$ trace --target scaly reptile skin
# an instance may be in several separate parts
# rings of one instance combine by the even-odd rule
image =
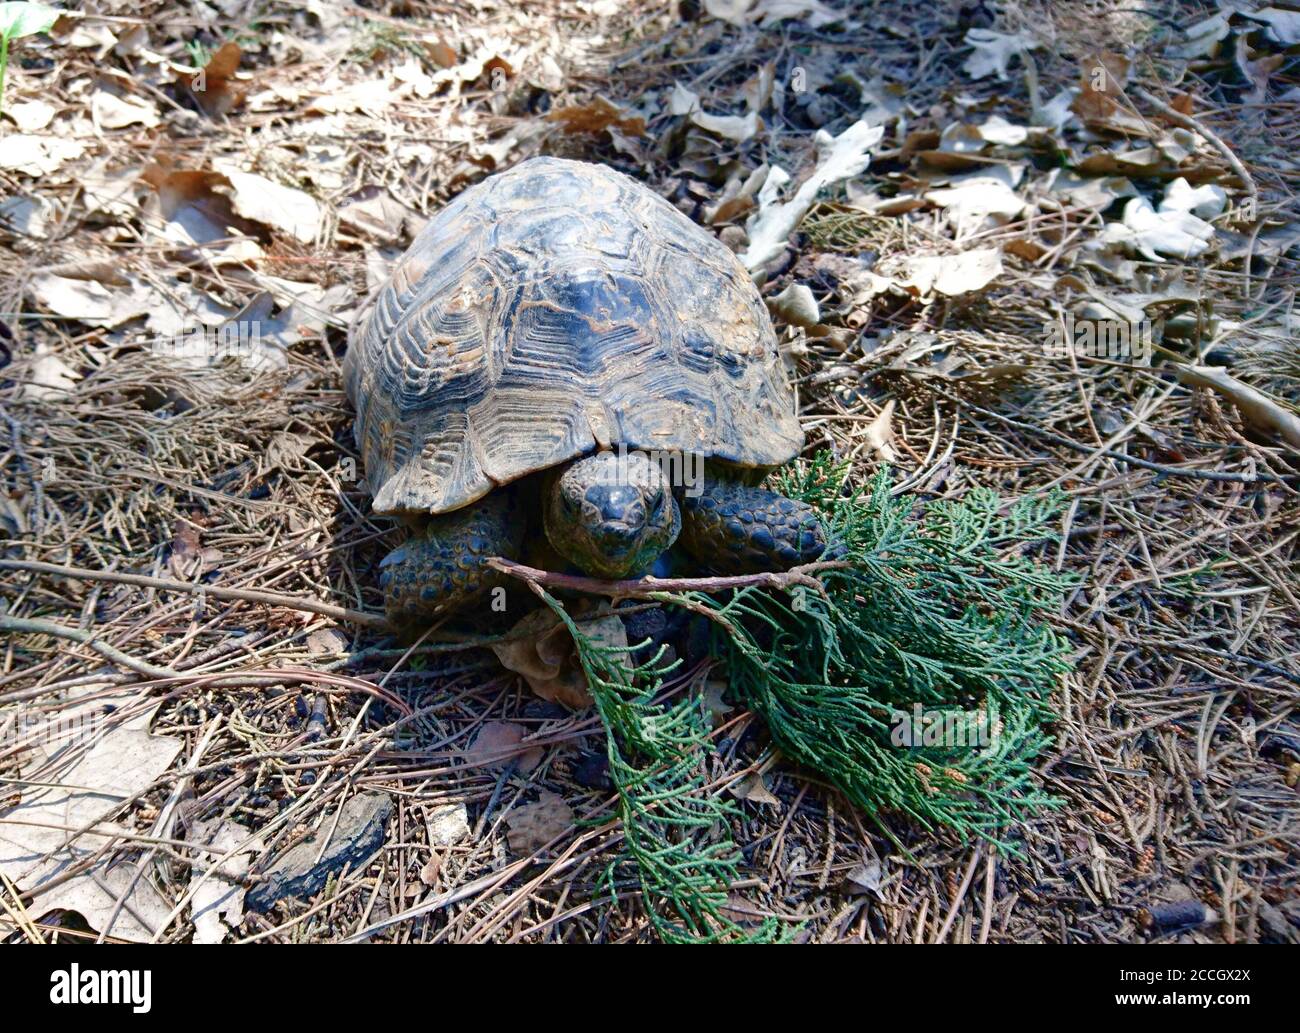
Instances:
[[[456,608],[490,588],[504,583],[504,575],[484,565],[489,556],[519,557],[525,523],[515,509],[514,492],[498,491],[480,502],[432,520],[425,528],[383,559],[380,581],[389,617],[397,620],[433,617]]]
[[[767,490],[727,481],[707,480],[699,496],[682,495],[683,526],[679,541],[692,556],[714,573],[728,575],[785,569],[819,559],[826,547],[823,531],[811,506]]]

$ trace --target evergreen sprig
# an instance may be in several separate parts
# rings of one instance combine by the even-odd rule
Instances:
[[[565,624],[573,638],[597,710],[606,729],[610,778],[618,790],[625,856],[635,864],[643,899],[658,935],[666,942],[767,942],[777,937],[778,924],[769,918],[755,929],[744,929],[725,914],[728,887],[739,879],[739,854],[729,835],[730,821],[738,815],[735,805],[707,789],[706,760],[710,746],[710,714],[701,696],[691,692],[669,701],[660,701],[664,676],[678,665],[661,666],[663,649],[643,664],[634,664],[631,648],[598,642],[583,633],[558,600],[543,591],[542,598]],[[612,892],[615,872],[612,865],[606,874]]]
[[[932,502],[919,513],[912,498],[892,495],[888,471],[882,471],[861,493],[844,490],[846,469],[823,456],[784,475],[781,489],[816,507],[845,567],[821,571],[822,593],[797,584],[786,591],[754,586],[721,594],[658,594],[657,599],[710,617],[733,695],[764,718],[773,739],[789,758],[818,772],[866,811],[905,813],[928,828],[945,827],[964,837],[978,834],[1014,850],[1005,835],[1010,824],[1051,801],[1032,783],[1032,764],[1048,742],[1049,694],[1069,668],[1068,643],[1047,624],[1071,582],[1034,559],[1062,502],[1058,496],[1033,497],[1005,508],[993,492],[976,488],[959,501]],[[635,666],[629,649],[601,644],[585,637],[554,596],[543,597],[570,629],[608,736],[610,773],[619,795],[626,847],[659,936],[669,940],[770,939],[781,932],[774,921],[748,931],[725,916],[727,886],[739,878],[739,855],[726,833],[736,808],[709,788],[705,765],[710,747],[710,716],[697,692],[660,702],[664,681],[656,660]],[[924,728],[980,730],[980,714],[986,722],[976,744],[929,736]]]

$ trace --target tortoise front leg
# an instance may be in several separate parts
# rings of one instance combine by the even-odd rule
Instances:
[[[716,574],[728,575],[783,570],[819,559],[827,543],[813,507],[765,489],[707,475],[701,490],[694,495],[684,492],[681,498],[683,525],[679,541],[696,560]]]
[[[485,499],[450,514],[435,517],[423,528],[382,560],[380,581],[389,617],[396,620],[428,619],[444,615],[503,582],[505,577],[485,564],[491,556],[518,558],[524,530],[510,492],[496,491]]]

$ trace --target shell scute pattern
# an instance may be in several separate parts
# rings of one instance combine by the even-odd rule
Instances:
[[[468,189],[432,219],[399,263],[352,338],[345,362],[345,384],[358,414],[357,433],[378,513],[442,513],[467,505],[502,484],[606,446],[691,451],[745,466],[776,466],[794,457],[803,440],[765,306],[744,269],[728,249],[655,194],[612,169],[559,159],[539,157]]]

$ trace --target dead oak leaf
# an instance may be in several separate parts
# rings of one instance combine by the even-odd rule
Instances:
[[[91,109],[94,120],[100,126],[107,129],[118,129],[133,125],[139,125],[149,129],[158,125],[160,121],[156,108],[152,102],[142,98],[119,95],[108,90],[100,89],[92,96]]]
[[[32,177],[40,177],[54,172],[67,162],[82,155],[87,147],[84,143],[63,137],[51,135],[17,133],[7,135],[4,139],[4,146],[0,150],[0,169],[13,170]]]
[[[546,115],[548,120],[561,123],[565,132],[570,134],[583,133],[597,134],[613,129],[629,135],[644,136],[646,131],[644,119],[639,116],[630,115],[608,100],[598,96],[587,104],[575,105],[554,109]]]
[[[235,42],[227,42],[216,51],[205,66],[196,73],[186,73],[178,78],[178,84],[202,112],[211,118],[227,114],[242,103],[247,91],[234,81],[242,54],[241,48]]]
[[[214,171],[176,169],[161,161],[146,168],[140,177],[156,191],[157,220],[149,218],[150,231],[166,241],[187,248],[185,254],[198,254],[187,249],[198,248],[214,260],[239,263],[259,257],[262,252],[257,240],[267,235],[255,222],[236,213],[229,193],[230,181],[223,175]]]
[[[302,243],[311,243],[319,233],[323,216],[321,205],[306,192],[280,184],[263,176],[243,171],[231,166],[218,165],[218,170],[231,189],[231,198],[234,212],[239,216],[270,227],[292,236]]]

